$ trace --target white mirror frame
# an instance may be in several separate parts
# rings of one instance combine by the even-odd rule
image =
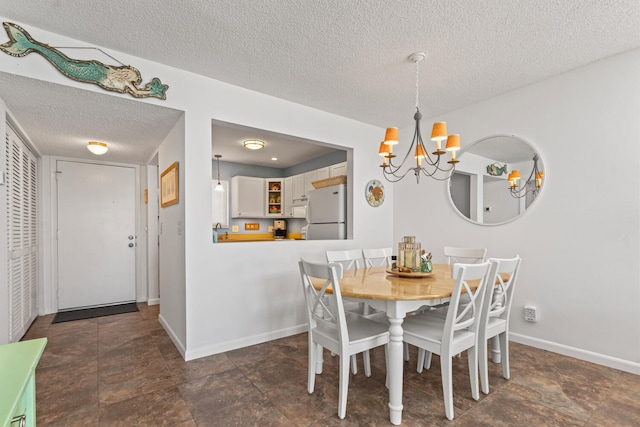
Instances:
[[[526,180],[533,166],[533,155],[537,152],[539,169],[544,171],[544,164],[539,151],[529,142],[517,136],[508,134],[496,134],[477,140],[460,152],[459,157],[462,161],[457,165],[455,175],[461,174],[470,176],[469,191],[469,217],[459,210],[452,194],[453,176],[448,179],[447,193],[450,203],[455,212],[466,220],[474,224],[486,226],[495,226],[509,223],[521,217],[529,210],[536,199],[540,197],[540,193],[533,197],[529,195],[520,199],[514,198],[509,194],[507,175],[513,169],[521,169],[522,180]],[[485,201],[484,194],[485,186],[474,195],[470,190],[472,186],[478,188],[478,176],[482,176],[482,183],[487,179],[495,182],[494,186],[498,189],[504,189],[504,194],[497,190],[493,194],[498,194],[503,200]],[[508,204],[513,214],[505,213],[504,217],[494,222],[485,222],[484,217],[494,210],[492,203]],[[486,171],[486,167],[494,163],[507,164],[508,172],[498,177],[491,176]],[[488,151],[499,154],[489,153],[485,156],[481,156],[476,153],[483,142]],[[520,146],[513,150],[505,149],[504,145],[513,142]],[[515,161],[503,161],[510,158]],[[546,175],[542,187],[545,187]],[[513,200],[514,204],[506,201]]]

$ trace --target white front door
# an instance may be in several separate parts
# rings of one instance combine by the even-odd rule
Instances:
[[[58,160],[57,165],[58,285],[58,310],[105,305],[136,301],[135,273],[135,169],[131,167],[101,165]]]

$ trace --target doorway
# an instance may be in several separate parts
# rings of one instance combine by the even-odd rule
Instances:
[[[136,301],[136,252],[135,189],[136,171],[134,167],[97,164],[60,160],[56,161],[57,206],[58,300],[58,311],[116,304]]]

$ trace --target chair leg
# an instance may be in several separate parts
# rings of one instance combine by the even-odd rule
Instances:
[[[351,363],[351,368],[353,375],[356,375],[358,371],[357,364],[357,359],[355,354],[350,357]]]
[[[338,412],[338,416],[340,419],[344,419],[346,415],[346,409],[348,388],[349,378],[349,363],[350,357],[340,356],[339,381],[339,391]]]
[[[467,349],[469,371],[472,396],[474,400],[479,400],[478,371],[478,354],[475,346]]]
[[[316,344],[309,338],[308,349],[308,393],[311,394],[314,392],[315,383],[316,365],[316,361],[317,353]]]
[[[425,360],[425,353],[426,351],[422,348],[418,348],[418,355],[417,366],[416,368],[418,373],[421,373],[423,369]]]
[[[366,378],[371,376],[371,369],[370,356],[370,352],[371,351],[367,350],[363,352],[364,366],[365,374]]]
[[[479,339],[478,344],[478,353],[479,369],[481,389],[484,394],[489,394],[488,366],[488,360],[487,339]]]
[[[500,346],[501,352],[501,361],[503,372],[503,376],[506,380],[510,378],[509,351],[508,333],[504,332],[499,335]]]
[[[405,361],[409,361],[409,350],[408,343],[404,342],[403,345],[403,353],[404,359]]]
[[[452,355],[446,355],[440,354],[441,368],[441,375],[445,408],[445,413],[448,420],[453,420],[454,416],[453,396],[452,383]]]
[[[317,375],[322,374],[323,368],[323,348],[321,345],[317,344],[315,346],[316,351],[315,358],[315,366],[316,364],[315,371]]]

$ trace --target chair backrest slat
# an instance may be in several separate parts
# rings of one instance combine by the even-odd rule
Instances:
[[[365,267],[384,266],[391,266],[391,262],[392,248],[380,248],[378,249],[362,249],[362,256],[365,262]]]
[[[348,270],[360,268],[362,267],[362,252],[359,248],[354,250],[346,250],[326,251],[327,262],[332,263],[340,263],[343,267],[344,270]]]
[[[464,329],[468,329],[473,332],[477,332],[480,320],[487,282],[495,277],[495,271],[497,267],[497,263],[485,262],[481,264],[462,264],[458,263],[453,266],[453,276],[456,281],[452,294],[445,323],[444,336],[452,336],[454,332]],[[460,300],[463,290],[468,296],[469,300],[463,308],[459,311]],[[475,290],[472,290],[469,281],[480,281]],[[443,340],[444,343],[451,340]]]
[[[448,264],[453,264],[459,262],[468,264],[481,263],[485,261],[487,250],[486,248],[467,248],[444,246],[444,254],[447,258]]]
[[[307,305],[307,311],[310,328],[314,328],[320,326],[328,329],[337,327],[340,338],[348,342],[349,338],[338,278],[342,271],[342,265],[337,263],[321,264],[309,262],[301,259],[299,262],[299,266],[304,294]],[[324,280],[322,287],[317,290],[312,283],[312,278]],[[326,291],[331,288],[330,294]]]
[[[510,315],[511,305],[519,271],[521,259],[518,255],[517,257],[506,259],[490,258],[489,261],[497,263],[496,274],[494,281],[488,282],[494,285],[488,287],[485,294],[485,299],[482,320],[485,328],[489,318],[500,318],[508,322]],[[503,276],[508,276],[507,280],[503,280]]]

